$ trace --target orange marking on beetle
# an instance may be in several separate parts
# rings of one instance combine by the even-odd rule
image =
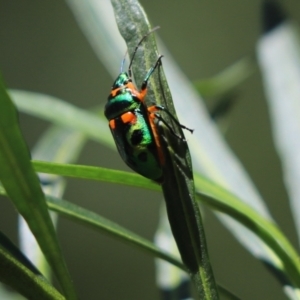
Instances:
[[[122,86],[121,88],[117,88],[111,91],[110,95],[111,97],[115,97],[118,91],[122,88],[123,88]]]
[[[126,88],[130,89],[130,90],[138,92],[135,86],[132,82],[128,82],[125,86],[126,86]]]
[[[154,106],[150,106],[149,108],[148,106],[149,118],[149,122],[151,127],[155,142],[158,154],[159,160],[161,165],[163,165],[165,161],[161,145],[158,132],[155,124],[154,121],[156,117],[154,113],[159,110]]]
[[[135,86],[132,82],[128,82],[126,85],[122,86],[111,91],[110,96],[111,98],[115,97],[120,90],[125,89],[131,90],[132,95],[136,96],[140,101],[144,103],[144,99],[146,95],[147,91],[147,89],[141,90],[140,92],[137,90]]]
[[[139,99],[144,103],[144,99],[145,99],[147,93],[147,89],[144,89],[140,91],[139,95]]]
[[[127,112],[121,115],[121,121],[122,119],[123,123],[127,124],[125,123],[136,123],[137,119],[136,115],[134,113],[130,112]]]
[[[113,119],[109,121],[109,127],[113,130],[116,128],[116,124],[114,119]]]
[[[152,106],[147,107],[149,113],[152,114],[160,110],[154,105]]]

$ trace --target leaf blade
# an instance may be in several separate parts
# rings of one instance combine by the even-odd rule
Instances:
[[[295,287],[300,287],[300,264],[296,251],[276,225],[258,213],[248,205],[244,203],[238,197],[217,184],[199,175],[195,175],[195,180],[196,190],[201,200],[204,204],[208,205],[213,209],[236,218],[240,223],[251,231],[269,247],[269,253],[277,263],[277,267],[280,272],[285,272]],[[143,188],[159,191],[160,187],[152,182],[139,175],[130,173],[96,167],[83,166],[77,165],[63,165],[44,162],[33,162],[35,169],[40,172],[52,172],[64,176],[68,176],[96,180],[102,180],[113,183],[117,182]],[[270,249],[275,246],[276,255],[272,254]],[[282,269],[282,264],[288,264],[288,270]],[[100,174],[104,172],[111,173],[106,175]],[[113,179],[116,174],[117,180]],[[201,195],[208,196],[202,198]]]
[[[76,299],[74,289],[65,263],[61,253],[53,226],[46,205],[44,196],[37,177],[31,165],[29,152],[18,126],[17,115],[15,108],[6,91],[1,81],[0,83],[0,179],[7,193],[17,208],[20,214],[24,217],[35,236],[49,263],[52,267],[66,295],[71,299]]]

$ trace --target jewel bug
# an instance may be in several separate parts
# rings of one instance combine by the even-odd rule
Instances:
[[[181,127],[192,131],[179,123],[171,113],[162,106],[157,105],[147,106],[145,102],[148,82],[154,71],[161,66],[162,55],[159,56],[154,66],[149,69],[142,83],[139,92],[132,81],[132,64],[137,51],[139,47],[149,34],[158,29],[158,26],[143,36],[135,48],[132,55],[127,72],[123,72],[124,58],[121,65],[121,72],[113,83],[104,111],[105,115],[109,122],[109,127],[114,138],[119,154],[126,164],[132,169],[143,176],[160,183],[164,180],[161,166],[164,161],[156,128],[155,120],[160,120],[169,128],[174,135],[177,135],[158,112],[163,111],[167,113],[172,120]],[[185,137],[179,137],[181,140]]]

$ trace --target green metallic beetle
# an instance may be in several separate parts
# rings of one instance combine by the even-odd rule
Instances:
[[[115,141],[119,154],[127,165],[132,169],[141,175],[162,184],[163,178],[162,169],[161,167],[164,162],[164,158],[162,152],[157,130],[155,120],[158,119],[165,123],[170,130],[173,131],[167,123],[163,120],[158,112],[163,110],[180,126],[192,131],[179,123],[170,112],[160,105],[147,106],[145,100],[147,89],[148,81],[155,69],[161,65],[162,56],[159,56],[155,64],[147,73],[141,85],[140,91],[138,91],[132,81],[132,73],[131,68],[137,49],[148,35],[158,28],[154,28],[141,39],[134,51],[127,72],[123,72],[121,67],[121,72],[114,82],[107,102],[105,106],[105,115],[109,122],[109,126]],[[123,59],[122,68],[124,63]]]

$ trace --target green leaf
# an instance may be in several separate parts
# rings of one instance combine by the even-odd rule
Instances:
[[[86,136],[80,132],[71,129],[67,127],[56,126],[54,125],[49,128],[42,136],[38,141],[32,151],[33,159],[38,160],[43,160],[62,163],[68,163],[76,161],[82,149],[86,142]],[[43,101],[42,99],[39,100]]]
[[[73,204],[67,201],[50,196],[47,196],[47,204],[50,209],[76,222],[79,222],[84,225],[109,235],[123,242],[133,246],[149,254],[164,260],[186,272],[185,266],[175,257],[158,248],[151,242],[145,239],[109,220],[95,213]],[[223,287],[218,285],[221,294],[227,295],[228,299],[240,299],[234,295]],[[56,165],[56,173],[69,173],[71,176],[72,172],[68,172],[62,165]],[[36,167],[47,170],[47,163],[44,164],[37,161]],[[100,180],[96,175],[91,172],[90,175],[90,179]],[[6,195],[5,191],[0,184],[0,194]],[[123,171],[123,179],[124,179],[131,175]],[[142,181],[148,181],[138,175],[132,174],[135,177],[140,177]],[[157,185],[156,183],[148,186],[156,189]],[[116,174],[114,170],[106,170],[112,174]],[[78,166],[78,170],[86,168],[82,166]],[[50,169],[50,165],[53,166],[53,164],[48,164]],[[72,167],[69,171],[74,170]],[[86,176],[82,176],[83,179]],[[92,167],[87,167],[88,168],[94,168]]]
[[[184,124],[195,129],[194,135],[188,137],[189,146],[192,154],[194,171],[204,175],[239,196],[241,200],[249,205],[266,218],[272,219],[265,204],[255,188],[248,175],[238,160],[227,145],[211,120],[201,101],[201,97],[195,91],[189,80],[182,72],[164,45],[160,41],[159,52],[164,55],[163,61],[164,67],[173,96],[173,98],[180,121]],[[118,31],[110,3],[106,1],[96,1],[89,0],[83,1],[67,0],[78,23],[94,51],[113,77],[118,74],[119,64],[115,61],[121,61],[125,51],[124,43]],[[252,255],[275,268],[279,267],[268,247],[253,235],[245,234],[244,228],[230,218],[217,214],[219,218],[235,237]],[[127,27],[129,31],[136,30],[133,22],[128,18]],[[141,59],[141,65],[144,71],[149,67]]]
[[[213,209],[236,218],[240,223],[251,231],[265,243],[268,247],[269,254],[277,263],[278,271],[292,283],[296,287],[300,287],[300,264],[297,253],[293,247],[274,223],[271,222],[258,213],[236,196],[223,188],[202,176],[195,175],[195,181],[196,189],[198,196],[198,200],[209,206]],[[64,176],[74,177],[123,184],[160,191],[160,187],[152,182],[139,175],[130,173],[107,169],[94,167],[75,165],[70,165],[56,164],[44,162],[33,162],[36,171],[57,174]]]
[[[40,299],[59,300],[65,299],[53,286],[49,284],[45,278],[40,274],[26,257],[0,232],[0,281],[8,285],[13,288],[18,292],[29,299],[33,299],[40,300]]]
[[[160,139],[165,161],[162,167],[163,168],[164,180],[162,185],[169,222],[181,256],[183,261],[187,267],[192,280],[197,288],[199,299],[219,299],[217,287],[209,259],[205,236],[200,210],[195,198],[195,192],[193,176],[190,163],[185,160],[186,154],[188,150],[186,141],[182,141],[176,137],[166,128],[162,124],[158,124]]]
[[[249,206],[242,202],[239,198],[227,191],[223,188],[202,177],[203,176],[196,175],[195,177],[198,199],[203,203],[215,210],[229,215],[242,224],[254,233],[269,246],[270,255],[274,256],[274,260],[277,261],[277,272],[295,287],[300,288],[300,262],[296,251],[276,225],[259,214]]]
[[[64,200],[50,196],[47,196],[47,204],[50,209],[74,221],[76,221],[112,236],[124,242],[132,245],[138,248],[159,258],[163,259],[176,266],[183,270],[186,270],[183,264],[176,258],[163,251],[156,246],[151,242],[126,229],[119,225],[95,213],[76,205]],[[0,194],[7,195],[4,189],[0,184]],[[79,166],[81,170],[85,168],[89,169],[91,167],[85,167]],[[126,177],[130,174],[123,172],[124,177]],[[99,180],[93,176],[89,179]],[[61,167],[61,173],[66,169]],[[57,165],[57,170],[62,166]],[[145,181],[141,176],[138,177]],[[139,176],[134,174],[133,174],[135,176]]]
[[[210,120],[207,113],[199,102],[201,101],[194,91],[186,77],[182,73],[176,64],[172,61],[170,53],[160,44],[160,53],[164,54],[164,64],[178,113],[181,121],[185,124],[196,129],[194,135],[188,138],[190,148],[193,154],[193,164],[196,171],[202,174],[226,188],[238,196],[240,200],[248,204],[267,219],[271,220],[271,216],[262,200],[261,196],[257,192],[251,181],[239,162],[226,145]],[[81,21],[79,23],[99,58],[102,57],[103,62],[109,69],[110,73],[116,76],[119,68],[116,58],[121,60],[124,52],[124,43],[119,36],[109,2],[105,1],[83,1],[67,0],[74,9],[76,18]],[[244,228],[230,218],[226,218],[221,214],[217,215],[223,223],[238,240],[257,258],[280,270],[280,266],[277,259],[266,245],[262,243],[252,235],[245,234]],[[102,55],[104,53],[109,54],[110,59]],[[72,127],[71,121],[68,126]]]
[[[32,161],[35,171],[43,173],[54,174],[71,177],[85,179],[96,180],[105,182],[114,183],[150,189],[160,191],[161,189],[159,185],[150,180],[146,179],[135,173],[130,173],[122,171],[109,169],[100,167],[86,166],[79,165],[65,164],[52,163],[40,161]]]
[[[53,269],[66,295],[70,299],[76,299],[75,294],[68,271],[65,264],[47,208],[44,196],[40,186],[39,181],[31,165],[29,151],[24,141],[18,125],[17,112],[1,81],[0,83],[0,179],[8,195],[15,205],[19,212],[27,222],[31,230],[35,236],[42,250]]]
[[[56,199],[52,197],[47,197],[47,202],[48,206],[51,210],[55,211],[72,220],[76,221],[100,231],[110,235],[128,244],[130,244],[150,254],[165,260],[171,263],[184,270],[185,270],[184,266],[177,258],[173,257],[159,249],[154,244],[147,240],[130,231],[115,223],[95,213],[78,206],[66,201],[60,199]]]
[[[18,262],[17,260],[1,247],[0,248],[0,281],[10,286],[23,295],[29,299],[36,300],[44,299],[55,300],[60,300],[65,299],[57,290],[48,283],[45,280],[42,276],[37,275],[33,273],[23,265]]]
[[[247,57],[236,62],[220,72],[212,78],[198,80],[194,82],[194,85],[200,94],[205,97],[221,97],[231,92],[239,86],[240,84],[251,76],[257,68],[253,58]]]
[[[15,90],[10,90],[9,94],[19,110],[29,114],[52,122],[59,125],[68,127],[83,133],[90,138],[94,140],[102,143],[111,148],[115,148],[108,126],[107,121],[94,114],[51,96],[39,93]]]
[[[79,154],[86,140],[85,135],[65,127],[51,126],[42,136],[37,143],[32,151],[32,158],[37,159],[67,163],[74,162]],[[38,268],[43,273],[46,278],[51,278],[51,270],[35,239],[23,218],[19,216],[19,233],[20,248]],[[64,178],[60,176],[49,174],[39,174],[38,176],[44,193],[52,196],[61,198],[66,187],[66,183]],[[55,229],[57,225],[57,216],[53,211],[50,215]]]
[[[218,299],[218,293],[212,270],[210,264],[205,239],[204,230],[202,225],[200,212],[195,200],[195,193],[190,155],[187,143],[173,144],[176,148],[174,151],[169,147],[171,139],[178,140],[174,135],[168,134],[169,130],[164,126],[158,126],[158,136],[162,136],[162,131],[167,132],[161,139],[161,145],[159,146],[162,150],[165,161],[162,165],[163,175],[163,180],[162,187],[167,209],[169,222],[182,259],[188,269],[197,289],[199,298],[208,299]],[[145,13],[138,1],[132,0],[130,2],[123,0],[111,0],[119,30],[125,41],[128,47],[128,52],[131,56],[142,37],[152,29]],[[159,55],[154,37],[152,33],[140,46],[133,62],[133,71],[135,82],[142,82],[149,69],[153,67]],[[171,94],[164,74],[162,68],[158,68],[150,77],[151,85],[147,90],[147,96],[146,103],[163,105],[174,116],[176,116]],[[161,111],[164,124],[168,123],[172,130],[180,136],[184,136],[180,127],[176,124]],[[176,152],[179,157],[180,165],[175,160],[171,152]]]
[[[37,269],[35,265],[33,265],[31,261],[14,245],[4,233],[0,231],[0,245],[3,249],[11,254],[16,259],[22,264],[26,267],[31,271],[37,275],[38,275],[42,276],[41,272]]]
[[[285,21],[280,26],[276,26],[269,35],[262,35],[257,44],[257,53],[259,66],[261,70],[263,85],[269,110],[270,121],[272,128],[272,134],[277,152],[282,164],[283,180],[286,186],[289,197],[290,206],[293,217],[298,238],[298,245],[300,242],[300,203],[299,199],[300,195],[299,185],[300,175],[299,171],[300,167],[299,155],[300,147],[299,139],[300,133],[300,87],[299,83],[300,79],[300,47],[299,28],[298,24]]]

